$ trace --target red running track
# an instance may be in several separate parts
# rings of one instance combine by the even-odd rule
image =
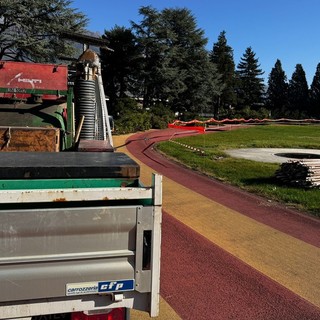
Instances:
[[[285,288],[250,267],[181,223],[168,214],[164,213],[163,220],[163,225],[161,273],[161,295],[183,319],[194,319],[201,320],[216,319],[257,320],[261,319],[276,320],[293,320],[320,319],[320,310]]]
[[[162,259],[161,266],[161,295],[183,319],[265,319],[278,320],[295,319],[320,319],[320,309],[306,301],[294,293],[285,288],[228,253],[164,212],[163,221]],[[134,135],[127,140],[127,148],[134,156],[153,169],[175,181],[207,197],[256,220],[315,246],[320,247],[320,221],[306,216],[278,205],[276,210],[264,199],[244,192],[198,174],[169,161],[154,151],[152,147],[155,142],[168,139],[173,135],[172,129],[162,131],[155,131]],[[191,133],[181,132],[185,135]]]

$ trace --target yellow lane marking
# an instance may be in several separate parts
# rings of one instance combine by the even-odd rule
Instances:
[[[319,270],[320,256],[320,249],[274,229],[206,198],[168,179],[164,179],[163,205],[164,209],[173,216],[217,245],[256,269],[317,306],[320,307],[320,274]]]
[[[178,316],[168,303],[162,298],[160,298],[160,315],[153,319],[164,320],[180,320],[181,318],[182,317]],[[150,317],[148,313],[140,311],[135,310],[131,310],[130,313],[130,319],[133,320],[150,320]]]
[[[163,209],[180,221],[225,250],[262,273],[299,295],[320,308],[320,274],[319,270],[320,254],[320,249],[256,221],[194,192],[169,179],[164,178],[163,193]],[[152,170],[136,160],[142,165],[141,176],[144,183],[150,184],[150,177]]]
[[[160,297],[160,311],[159,316],[154,319],[160,320],[180,320],[181,318],[174,310],[164,299]],[[129,153],[125,147],[121,147],[116,151],[128,153],[130,157],[140,164],[141,172],[141,181],[146,185],[151,185],[151,180],[153,170],[150,168],[144,165],[138,160],[131,155]],[[130,310],[130,320],[146,320],[151,318],[148,313],[136,310]],[[130,135],[122,136],[113,136],[114,142],[114,146],[117,147],[117,146],[124,145],[126,140]]]

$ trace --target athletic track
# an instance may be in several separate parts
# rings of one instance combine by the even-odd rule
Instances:
[[[135,134],[126,140],[126,149],[118,147],[118,150],[128,152],[141,163],[142,179],[156,171],[164,175],[163,192],[163,215],[161,271],[161,306],[159,319],[253,319],[283,320],[290,319],[320,319],[320,220],[303,214],[196,173],[168,160],[153,150],[153,146],[156,142],[193,133],[170,129]],[[141,313],[133,313],[132,319],[145,319]]]

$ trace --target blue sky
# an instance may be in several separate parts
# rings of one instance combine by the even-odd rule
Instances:
[[[138,14],[139,7],[150,5],[159,10],[166,8],[189,8],[197,21],[197,26],[205,31],[205,35],[208,39],[207,49],[211,50],[221,31],[225,30],[228,43],[234,50],[234,59],[237,66],[247,47],[251,47],[256,54],[266,79],[279,58],[289,81],[297,63],[301,63],[306,74],[307,80],[310,85],[316,70],[316,66],[320,61],[320,0],[202,0],[97,0],[74,0],[72,6],[85,14],[90,20],[88,27],[89,31],[104,33],[104,30],[110,30],[116,25],[130,27],[130,21],[140,22],[141,18]]]

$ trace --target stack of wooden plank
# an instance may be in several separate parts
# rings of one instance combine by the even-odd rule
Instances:
[[[281,164],[280,168],[276,172],[276,177],[283,182],[290,185],[300,187],[316,188],[320,188],[320,160],[307,160],[305,159],[300,161],[289,161]]]

